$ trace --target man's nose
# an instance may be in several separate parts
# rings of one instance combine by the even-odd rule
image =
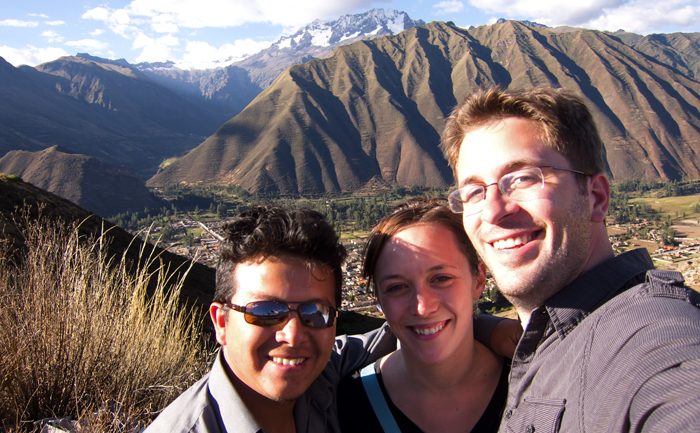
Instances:
[[[484,195],[483,206],[480,217],[482,221],[492,224],[496,224],[504,217],[513,213],[517,212],[518,207],[517,203],[501,192],[500,188],[495,184],[491,184],[486,187]]]
[[[297,311],[290,311],[290,315],[287,321],[277,333],[276,338],[278,342],[284,342],[292,346],[296,346],[300,344],[308,338],[308,327],[302,323],[302,320]]]

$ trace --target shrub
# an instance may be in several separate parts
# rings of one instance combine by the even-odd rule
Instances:
[[[135,270],[125,257],[115,263],[107,257],[105,237],[89,239],[79,238],[77,227],[47,220],[31,221],[25,217],[20,225],[25,239],[25,248],[18,254],[12,255],[6,244],[0,248],[0,398],[0,425],[33,426],[29,422],[43,418],[69,416],[80,420],[82,427],[90,419],[102,427],[80,431],[124,431],[151,419],[178,395],[208,371],[209,363],[195,312],[179,305],[178,296],[184,275],[178,279],[155,257],[149,257],[146,264]],[[160,263],[157,272],[148,273],[149,264]],[[148,292],[149,281],[156,289]]]

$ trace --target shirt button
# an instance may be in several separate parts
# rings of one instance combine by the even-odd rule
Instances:
[[[510,409],[505,412],[505,419],[510,419],[512,416],[512,409],[511,411]]]
[[[525,433],[534,433],[535,431],[535,429],[533,425],[528,425],[525,430]]]

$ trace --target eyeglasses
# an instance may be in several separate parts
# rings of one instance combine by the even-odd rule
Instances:
[[[290,308],[288,304],[276,301],[259,301],[257,302],[251,302],[243,306],[231,304],[224,304],[224,306],[236,311],[243,313],[246,322],[253,325],[265,327],[280,325],[287,322],[292,311],[297,312],[303,324],[309,327],[318,328],[327,328],[333,326],[334,321],[339,312],[333,307],[320,303],[300,303],[297,309]]]
[[[581,171],[553,166],[540,166],[520,169],[504,175],[495,183],[486,185],[480,184],[468,184],[450,193],[448,197],[450,208],[454,213],[462,213],[466,216],[477,214],[483,210],[487,188],[496,184],[503,195],[514,201],[526,201],[541,198],[545,183],[545,179],[542,170],[546,168],[565,171],[583,175],[590,176],[590,174]]]

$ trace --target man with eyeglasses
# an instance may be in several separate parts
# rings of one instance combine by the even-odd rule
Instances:
[[[655,270],[646,249],[633,250],[615,257],[606,231],[605,220],[611,192],[605,169],[603,145],[591,115],[581,99],[567,90],[539,88],[528,91],[511,91],[498,88],[483,88],[468,96],[448,117],[441,145],[458,181],[458,188],[448,196],[452,211],[463,214],[464,228],[492,274],[501,293],[515,305],[525,330],[512,363],[508,400],[499,431],[554,432],[698,431],[700,418],[700,295],[684,286],[680,273]]]
[[[395,338],[388,335],[385,328],[361,336],[335,337],[336,308],[341,304],[342,263],[347,255],[336,234],[320,213],[308,209],[290,210],[278,206],[264,205],[250,209],[225,226],[226,236],[217,268],[215,297],[210,309],[217,340],[222,347],[210,373],[185,392],[160,415],[148,429],[148,433],[165,432],[271,432],[339,432],[334,388],[341,377],[395,349]]]

